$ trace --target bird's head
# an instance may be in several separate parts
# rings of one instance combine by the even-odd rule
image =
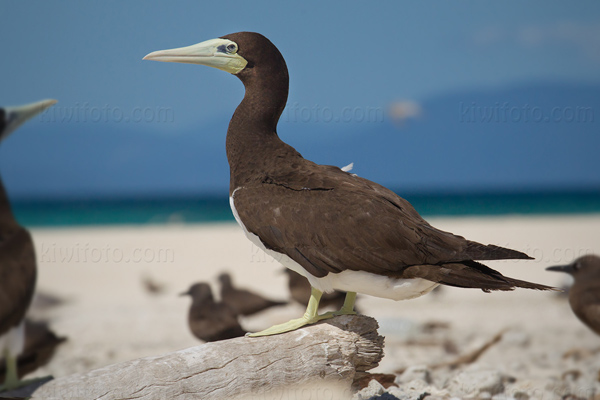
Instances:
[[[560,272],[568,273],[574,277],[580,276],[584,276],[588,277],[597,276],[600,280],[600,257],[593,255],[587,255],[579,258],[574,261],[571,264],[565,265],[552,266],[545,269],[549,271]]]
[[[228,287],[232,285],[232,281],[231,277],[229,273],[221,273],[218,277],[218,279],[222,286]]]
[[[196,283],[191,286],[187,291],[180,294],[180,296],[184,296],[188,295],[191,296],[194,301],[204,301],[213,299],[212,291],[210,285],[206,283]]]
[[[260,34],[252,32],[239,32],[204,41],[197,44],[185,47],[156,51],[147,55],[142,59],[168,62],[189,63],[203,65],[216,68],[238,76],[242,81],[256,73],[257,70],[264,74],[285,72],[287,77],[287,68],[282,55],[269,39]]]

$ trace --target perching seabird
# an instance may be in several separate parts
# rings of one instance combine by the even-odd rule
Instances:
[[[233,284],[231,276],[227,273],[221,273],[218,278],[221,286],[220,294],[222,302],[234,309],[239,315],[248,316],[275,306],[279,306],[287,304],[286,302],[271,300],[249,290],[237,288]]]
[[[247,333],[240,325],[238,321],[238,315],[236,311],[224,303],[215,301],[209,284],[205,283],[196,283],[190,287],[188,291],[180,294],[183,296],[188,295],[192,297],[192,303],[189,309],[188,316],[188,324],[191,331],[197,338],[207,342],[223,340],[243,336]]]
[[[440,284],[485,290],[512,290],[517,287],[545,290],[550,287],[507,277],[474,260],[531,259],[525,253],[492,245],[483,245],[435,228],[428,224],[408,202],[383,186],[341,170],[337,167],[317,164],[305,159],[293,148],[280,140],[275,129],[287,100],[289,79],[285,61],[278,49],[265,37],[257,33],[240,32],[186,47],[149,53],[144,59],[150,60],[199,64],[217,68],[238,76],[245,86],[245,95],[230,121],[226,141],[226,148],[230,169],[230,203],[234,216],[250,240],[284,265],[306,277],[312,286],[311,298],[304,316],[252,335],[257,336],[282,333],[337,315],[352,314],[356,292],[397,300],[414,298],[427,293]],[[347,292],[345,303],[338,312],[318,315],[317,308],[321,294],[335,289]]]
[[[579,258],[569,265],[548,267],[547,270],[568,273],[574,278],[574,282],[569,291],[569,303],[575,315],[596,334],[600,335],[600,257],[593,255],[587,255]]]
[[[18,224],[13,215],[5,189],[0,180],[0,358],[6,359],[6,377],[4,382],[0,387],[0,391],[17,388],[23,384],[19,379],[17,373],[17,358],[24,348],[25,337],[24,318],[31,301],[34,292],[36,279],[36,263],[33,243],[29,232]],[[0,141],[2,141],[20,125],[24,122],[56,103],[55,99],[42,101],[21,106],[0,108]]]

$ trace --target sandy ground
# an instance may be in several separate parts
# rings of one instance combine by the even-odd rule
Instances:
[[[182,225],[56,229],[32,229],[39,265],[38,291],[65,299],[64,304],[45,311],[35,310],[33,317],[48,319],[56,332],[69,338],[58,350],[51,362],[30,376],[52,375],[59,377],[135,358],[160,354],[201,344],[189,331],[186,320],[190,298],[177,296],[194,282],[209,281],[216,292],[216,275],[225,270],[231,272],[237,285],[252,289],[274,299],[288,299],[287,282],[280,265],[251,244],[236,224],[213,225]],[[457,371],[430,369],[430,390],[441,390],[440,395],[467,396],[467,392],[454,394],[450,380],[462,371],[491,369],[502,376],[505,390],[493,398],[561,398],[567,394],[589,399],[600,392],[600,339],[579,322],[572,313],[564,296],[521,289],[511,292],[485,294],[479,290],[444,288],[440,291],[414,300],[398,302],[370,297],[359,298],[357,305],[363,313],[375,317],[380,323],[380,333],[386,336],[386,356],[376,372],[390,373],[413,366],[430,365],[450,360],[480,346],[502,330],[507,330],[501,342],[482,355],[475,365],[465,366]],[[568,263],[581,254],[600,253],[600,215],[583,216],[459,218],[429,218],[432,225],[483,243],[492,243],[524,251],[537,259],[533,261],[510,261],[488,262],[490,266],[509,276],[551,285],[568,283],[567,276],[543,271],[549,265]],[[241,320],[247,330],[257,330],[302,315],[302,306],[290,304]],[[147,277],[164,286],[164,293],[151,295],[141,282]],[[433,332],[423,329],[430,322],[442,323]],[[481,389],[478,397],[489,398],[494,394]]]

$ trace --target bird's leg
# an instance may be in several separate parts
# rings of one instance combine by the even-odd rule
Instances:
[[[12,356],[8,350],[4,351],[4,356],[6,363],[6,368],[5,379],[4,383],[0,387],[0,392],[17,388],[22,385],[18,378],[17,369],[17,361],[16,357]]]
[[[18,376],[17,357],[10,354],[11,353],[7,350],[3,354],[6,364],[6,368],[5,379],[4,383],[0,387],[0,393],[6,391],[17,389],[23,387],[43,381],[48,381],[50,377],[32,378],[34,379],[20,380]]]
[[[319,304],[322,294],[322,292],[315,288],[311,288],[311,295],[305,312],[303,317],[289,321],[286,323],[273,326],[265,330],[255,333],[247,334],[247,336],[254,337],[273,335],[292,331],[306,325],[312,324],[324,319],[332,318],[335,315],[329,315],[330,313],[319,315],[317,314]]]
[[[356,292],[347,292],[345,298],[343,305],[336,315],[355,315],[356,313],[354,310],[355,303],[356,299]]]
[[[354,311],[354,307],[356,298],[356,292],[347,292],[345,298],[344,302],[340,310],[333,312],[328,312],[322,315],[324,316],[328,316],[332,317],[342,315],[357,315],[356,311]]]

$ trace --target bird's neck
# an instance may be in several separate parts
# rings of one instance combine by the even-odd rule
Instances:
[[[18,228],[18,224],[15,219],[13,215],[8,197],[4,187],[0,178],[0,236],[7,233],[11,232]]]
[[[221,284],[222,291],[227,290],[231,290],[233,287],[231,282],[229,281],[222,281]]]
[[[238,187],[257,179],[273,166],[273,159],[285,157],[290,154],[298,154],[293,148],[281,141],[277,134],[277,124],[286,104],[288,93],[288,78],[287,71],[256,71],[249,79],[242,79],[246,89],[244,98],[236,110],[230,122],[227,135],[226,145],[227,155],[230,167],[230,193]]]
[[[191,308],[192,312],[196,313],[201,312],[201,311],[206,309],[207,307],[216,304],[215,299],[211,296],[212,297],[199,298],[193,297],[192,300]]]

